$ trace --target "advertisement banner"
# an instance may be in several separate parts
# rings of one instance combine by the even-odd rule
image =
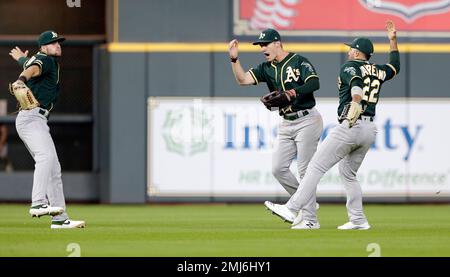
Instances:
[[[148,196],[267,197],[287,196],[286,192],[273,177],[271,171],[273,149],[277,142],[277,131],[281,118],[277,112],[270,112],[255,98],[170,98],[159,97],[148,99]],[[378,131],[376,139],[357,174],[365,196],[383,197],[395,196],[402,197],[431,196],[441,197],[450,195],[450,130],[442,125],[441,119],[450,118],[450,100],[440,101],[405,99],[380,101],[377,107],[377,115],[375,121]],[[336,165],[330,171],[325,174],[318,186],[318,196],[346,196]],[[324,123],[324,130],[321,138],[321,142],[337,123],[337,99],[319,98],[316,107],[322,115]],[[295,159],[291,166],[292,172],[297,176]]]
[[[253,35],[266,28],[274,28],[282,31],[282,35],[337,36],[345,36],[371,32],[374,36],[377,32],[381,35],[385,35],[384,22],[388,19],[394,20],[398,30],[402,30],[400,35],[421,36],[450,37],[450,0],[342,0],[338,1],[316,0],[234,0],[233,16],[235,35]]]

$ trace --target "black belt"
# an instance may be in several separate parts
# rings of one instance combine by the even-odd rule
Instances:
[[[361,116],[357,119],[361,120],[373,122],[374,120],[375,119],[371,116]]]
[[[360,116],[359,115],[358,120],[368,121],[372,122],[374,121],[374,117],[368,116]],[[346,119],[342,119],[338,118],[338,122],[341,123]]]
[[[283,118],[287,120],[295,120],[301,117],[305,116],[309,114],[309,111],[307,110],[301,110],[303,111],[298,111],[294,114],[288,115],[284,115]]]
[[[39,114],[44,115],[48,120],[49,116],[49,111],[41,108],[39,108]]]

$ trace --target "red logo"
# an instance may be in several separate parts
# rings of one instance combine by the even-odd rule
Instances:
[[[297,14],[295,9],[295,5],[301,1],[299,0],[256,0],[253,14],[250,21],[250,27],[253,29],[280,28],[284,28],[284,29],[292,27],[292,20]]]
[[[450,38],[450,0],[341,0],[337,1],[323,0],[234,0],[233,13],[234,26],[233,30],[235,35],[248,35],[257,36],[262,29],[273,28],[279,30],[282,37],[289,36],[334,36],[385,36],[384,23],[388,20],[393,20],[399,32],[399,36],[432,37],[441,37]]]
[[[406,21],[411,22],[422,16],[436,14],[445,13],[450,10],[450,0],[430,1],[398,0],[359,0],[362,5],[368,9],[375,12],[391,14],[402,17]]]

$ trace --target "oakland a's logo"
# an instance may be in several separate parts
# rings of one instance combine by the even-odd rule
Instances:
[[[413,21],[420,17],[427,15],[443,13],[447,12],[450,8],[450,0],[440,0],[428,1],[412,0],[408,1],[408,5],[403,3],[407,1],[396,0],[359,0],[362,5],[370,10],[377,12],[397,15],[407,21]]]
[[[284,83],[292,82],[293,80],[298,81],[299,79],[300,74],[300,70],[298,69],[293,69],[290,65],[286,70],[286,81],[285,79]]]
[[[58,36],[58,34],[52,31],[51,34],[52,34],[52,38],[57,38]]]
[[[265,37],[265,33],[261,33],[259,37],[259,39],[263,39]]]

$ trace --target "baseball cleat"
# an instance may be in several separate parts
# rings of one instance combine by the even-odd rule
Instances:
[[[67,229],[80,228],[84,228],[85,226],[85,221],[78,221],[66,219],[67,220],[61,221],[52,221],[51,228],[52,229]]]
[[[49,205],[43,204],[44,205],[39,205],[31,207],[29,211],[30,215],[33,217],[40,217],[45,215],[49,215],[54,216],[62,214],[64,212],[64,208],[60,207],[53,207]]]
[[[320,229],[320,224],[317,222],[315,223],[311,221],[303,220],[296,224],[293,224],[291,228],[292,229],[300,230],[315,229]]]
[[[275,204],[269,201],[265,201],[264,204],[268,210],[272,211],[272,215],[273,214],[279,217],[285,221],[286,222],[292,223],[296,217],[296,213],[295,213],[286,207],[286,205],[283,205]]]
[[[370,229],[371,226],[366,222],[362,224],[355,224],[351,222],[348,222],[342,225],[337,227],[337,229],[342,230],[366,230]]]
[[[299,212],[295,218],[292,223],[292,226],[297,225],[303,221],[303,219],[301,211],[299,211]]]

